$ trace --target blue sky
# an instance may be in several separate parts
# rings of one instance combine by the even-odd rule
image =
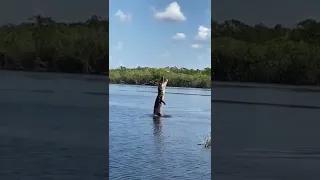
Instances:
[[[167,0],[138,0],[134,1],[124,0],[109,0],[109,6],[110,32],[109,36],[110,68],[115,68],[122,66],[131,68],[139,66],[148,67],[160,67],[173,66],[197,69],[201,69],[211,66],[210,50],[211,32],[210,26],[211,12],[211,0],[188,1],[188,0],[171,1]]]

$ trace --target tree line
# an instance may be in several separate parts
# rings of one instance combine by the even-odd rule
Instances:
[[[297,85],[301,84],[316,85],[320,85],[320,22],[311,19],[307,19],[297,23],[293,28],[288,28],[278,24],[273,27],[268,27],[261,23],[251,26],[237,20],[230,20],[222,22],[212,21],[212,79],[224,81],[238,81],[276,83],[293,84]]]
[[[260,23],[252,26],[237,20],[230,20],[222,22],[212,21],[212,79],[224,81],[245,81],[273,83],[300,84],[320,85],[320,22],[310,19],[306,19],[289,28],[278,24],[273,27],[268,27]],[[108,30],[109,22],[95,15],[83,22],[75,22],[71,23],[57,22],[49,17],[44,17],[39,15],[30,18],[25,22],[17,25],[9,24],[0,27],[0,69],[10,69],[36,71],[91,73],[101,74],[109,71],[108,51],[109,47],[108,36]],[[179,86],[186,86],[192,84],[188,81],[197,82],[195,86],[204,87],[207,81],[197,80],[195,78],[206,79],[203,73],[194,73],[185,69],[179,76],[188,76],[185,80],[177,80],[176,84]],[[153,70],[143,71],[140,69],[135,71],[135,73],[139,71],[144,72],[153,72]],[[178,76],[177,72],[173,79]],[[113,79],[116,83],[119,80]],[[117,69],[115,73],[120,72]],[[190,78],[195,75],[194,79]],[[141,84],[140,80],[136,80]]]
[[[30,18],[25,22],[17,25],[9,24],[0,27],[0,69],[22,70],[35,71],[65,72],[78,73],[95,73],[99,74],[108,72],[109,63],[108,60],[109,56],[108,51],[108,30],[109,22],[98,16],[94,15],[86,21],[70,23],[58,22],[49,17],[44,17],[39,15]]]
[[[141,67],[133,68],[127,68],[122,66],[118,68],[110,70],[109,77],[110,83],[122,84],[145,85],[156,85],[160,81],[162,76],[163,76],[169,80],[167,86],[182,87],[205,88],[211,88],[211,68],[206,68],[201,70],[199,69],[191,69],[174,67],[158,68]]]

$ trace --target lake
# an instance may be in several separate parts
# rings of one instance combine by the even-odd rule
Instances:
[[[229,83],[213,82],[212,95],[212,156],[213,176],[217,180],[297,180],[305,179],[312,180],[318,180],[320,176],[320,129],[320,88],[314,87],[304,87],[276,85],[249,84],[243,83]]]
[[[108,132],[108,95],[107,97],[108,83],[107,78],[102,76],[71,75],[63,74],[22,72],[0,71],[0,159],[0,179],[10,180],[15,179],[31,180],[38,179],[81,180],[100,180],[108,178],[108,142],[107,138]]]
[[[163,113],[172,117],[167,118],[163,118],[159,121],[154,121],[151,116],[155,99],[157,95],[157,87],[145,86],[119,85],[109,85],[109,91],[110,95],[109,100],[109,109],[110,113],[109,126],[109,163],[110,179],[115,180],[121,179],[140,180],[151,180],[155,179],[162,180],[184,180],[188,179],[193,180],[197,179],[206,180],[211,179],[211,151],[198,144],[202,142],[204,136],[209,136],[211,131],[211,103],[210,98],[211,94],[211,90],[184,88],[177,88],[167,87],[166,92],[165,101],[167,105],[163,106]]]

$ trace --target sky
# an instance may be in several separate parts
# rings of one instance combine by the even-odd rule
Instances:
[[[211,38],[211,0],[201,0],[197,1],[183,0],[172,1],[168,0],[139,0],[135,1],[123,0],[109,0],[109,17],[110,21],[109,28],[109,64],[112,69],[121,66],[132,68],[140,66],[143,67],[163,67],[172,66],[182,67],[190,69],[202,69],[211,66],[210,46]]]

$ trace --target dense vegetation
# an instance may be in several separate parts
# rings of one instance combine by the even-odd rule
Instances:
[[[212,20],[212,63],[213,79],[225,81],[247,81],[294,84],[301,84],[320,85],[320,23],[310,19],[298,22],[294,28],[286,28],[279,24],[273,27],[267,27],[263,24],[259,24],[252,26],[247,25],[237,20],[232,20],[219,23]]]
[[[108,72],[108,47],[108,27],[109,25],[107,20],[103,20],[97,16],[93,16],[88,20],[84,22],[68,23],[56,22],[50,18],[38,15],[29,19],[29,21],[18,25],[5,25],[0,27],[0,68],[20,70],[39,71],[66,72],[89,73],[103,73]]]
[[[251,26],[236,20],[231,20],[220,23],[212,21],[212,79],[226,81],[245,81],[320,85],[320,22],[308,19],[298,23],[292,28],[286,28],[279,24],[273,27],[268,27],[262,24]],[[102,19],[97,16],[93,16],[85,22],[70,23],[56,22],[51,18],[38,15],[31,18],[27,22],[16,25],[9,24],[0,27],[0,69],[11,69],[37,71],[92,73],[108,73],[108,48],[108,21]],[[204,70],[191,70],[175,68],[170,68],[170,72],[166,72],[162,69],[145,68],[127,69],[123,67],[112,71],[110,78],[111,83],[146,84],[154,84],[161,73],[168,77],[171,86],[197,87],[210,87],[210,76],[208,77],[209,68]]]
[[[202,70],[196,69],[198,70],[191,69],[172,67],[162,68],[158,68],[138,67],[133,69],[129,69],[124,67],[121,67],[117,69],[111,70],[109,75],[110,83],[119,83],[140,85],[144,84],[145,85],[156,85],[156,83],[160,81],[161,77],[163,76],[169,80],[167,86],[183,87],[206,88],[211,88],[211,68],[206,68]]]

